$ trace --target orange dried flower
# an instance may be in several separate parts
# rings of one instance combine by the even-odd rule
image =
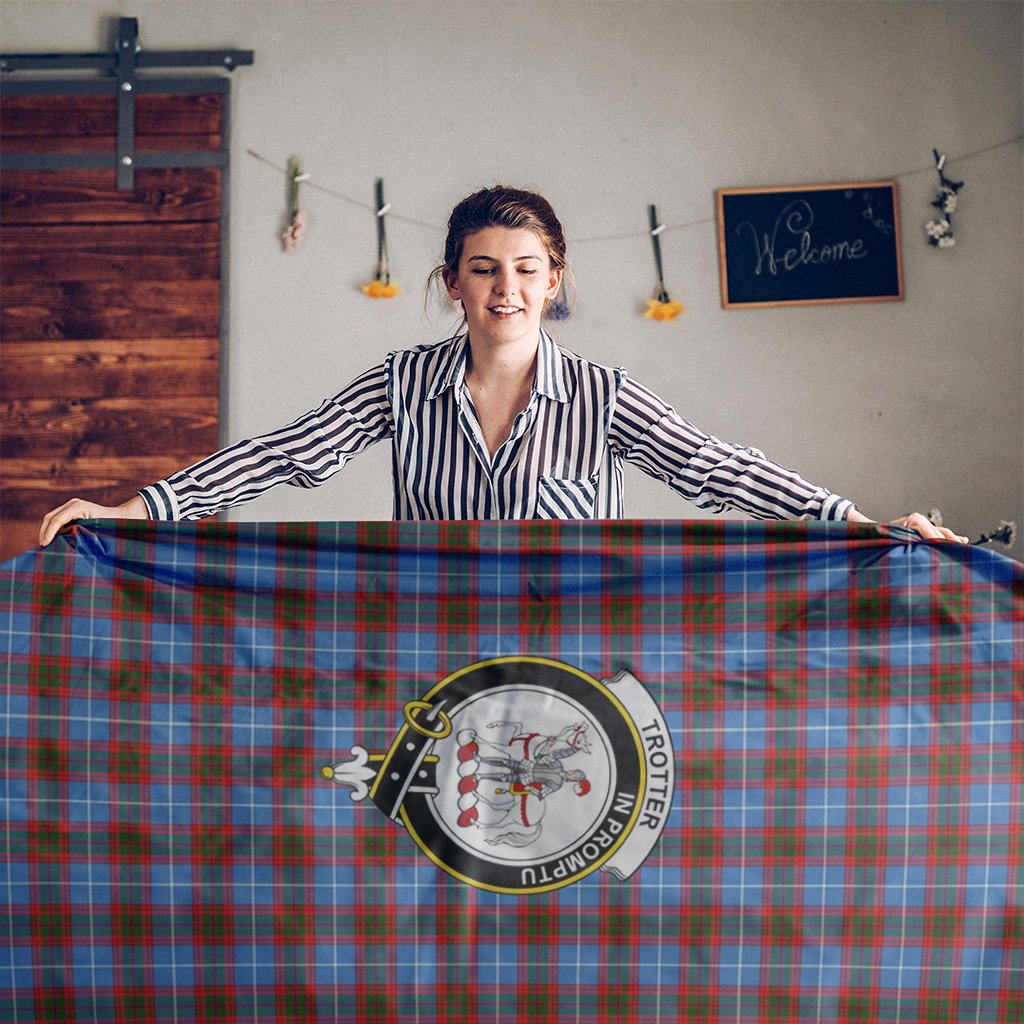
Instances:
[[[402,289],[395,283],[385,282],[379,279],[377,279],[363,286],[361,290],[369,297],[375,299],[379,299],[390,298],[402,294]]]
[[[675,301],[661,301],[657,299],[653,299],[648,302],[648,308],[643,315],[647,318],[664,322],[672,321],[682,313],[685,308],[682,303]]]

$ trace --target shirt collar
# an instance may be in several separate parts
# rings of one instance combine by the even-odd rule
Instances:
[[[564,403],[570,400],[562,354],[548,333],[541,328],[534,387],[538,393],[553,400]],[[450,387],[461,387],[464,380],[468,351],[468,334],[455,337],[448,344],[448,349],[438,367],[432,383],[427,393],[427,400],[435,399]]]
[[[566,380],[566,374],[561,351],[547,332],[541,329],[541,336],[538,352],[538,359],[535,386],[537,392],[556,401],[564,403],[569,401],[569,390]]]
[[[427,399],[431,400],[436,398],[450,387],[461,386],[464,379],[467,353],[468,335],[459,335],[450,339],[446,344],[447,349],[437,367],[433,381],[427,393]]]

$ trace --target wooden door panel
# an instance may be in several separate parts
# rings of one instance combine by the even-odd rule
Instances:
[[[49,97],[50,103],[41,104],[39,96],[3,96],[0,100],[4,142],[26,136],[34,138],[36,150],[50,151],[46,145],[47,141],[101,137],[113,139],[117,136],[117,97],[111,93],[106,95],[71,95]],[[219,94],[140,94],[136,98],[135,128],[137,145],[150,137],[171,135],[220,138],[224,97]]]
[[[195,453],[209,453],[217,444],[217,396],[190,396],[186,403],[179,397],[157,397],[148,395],[134,397],[6,400],[2,403],[5,459],[36,459],[47,462],[68,458],[129,456],[152,451],[185,460]]]
[[[34,545],[42,514],[76,494],[104,504],[118,504],[140,488],[215,450],[218,444],[219,344],[221,329],[221,231],[223,171],[217,166],[137,168],[134,189],[119,191],[114,170],[5,170],[0,181],[0,327],[4,341],[0,351],[2,453],[0,465],[0,560]],[[0,141],[7,153],[113,153],[116,142],[116,97],[110,96],[4,96]],[[218,149],[223,144],[223,95],[138,95],[136,113],[136,152],[189,152]]]
[[[5,342],[0,349],[0,376],[3,400],[50,398],[55,394],[74,395],[78,398],[127,397],[135,395],[188,396],[218,396],[219,338],[205,338],[100,340],[83,345],[74,341],[57,344],[41,344],[37,342]]]
[[[220,273],[220,225],[216,220],[179,223],[164,223],[74,224],[17,225],[6,227],[0,237],[0,279],[5,287],[33,283],[96,281],[105,282],[127,278],[152,281],[218,280]]]
[[[36,545],[42,514],[68,497],[83,494],[102,504],[117,504],[138,487],[138,482],[157,480],[181,467],[180,456],[150,456],[84,457],[51,460],[4,458],[3,495],[4,508],[1,540],[6,551],[5,559]]]
[[[44,139],[27,135],[5,140],[4,147],[5,153],[83,153],[88,154],[109,152],[115,146],[115,137],[106,135],[80,136],[72,139],[62,136],[49,136]],[[172,153],[215,150],[222,144],[219,135],[183,135],[163,134],[147,136],[137,142],[136,153]]]
[[[221,172],[218,168],[141,169],[135,175],[136,187],[130,191],[118,191],[113,172],[85,170],[17,170],[5,172],[0,190],[0,215],[4,226],[101,222],[219,221],[221,205]]]
[[[168,281],[115,281],[107,282],[66,282],[5,286],[0,315],[0,329],[5,339],[16,341],[65,339],[142,338],[154,336],[205,337],[217,334],[219,322],[219,283],[215,281],[172,282]]]

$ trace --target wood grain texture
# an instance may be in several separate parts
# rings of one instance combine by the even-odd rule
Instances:
[[[127,277],[136,279],[181,281],[202,279],[217,280],[220,272],[220,225],[213,220],[187,223],[53,224],[13,226],[6,228],[0,236],[0,281],[6,286],[36,282],[108,281]]]
[[[88,456],[119,457],[151,452],[180,457],[197,451],[208,454],[215,450],[218,438],[218,404],[216,396],[190,396],[186,402],[178,397],[135,396],[108,398],[65,398],[5,400],[0,407],[4,421],[5,475],[8,459],[35,457],[50,460]]]
[[[102,136],[117,138],[117,95],[113,91],[108,95],[0,96],[0,137],[5,143],[16,138],[84,138]],[[218,93],[174,94],[148,94],[139,92],[136,97],[136,137],[167,135],[219,136],[222,123],[224,97]]]
[[[220,291],[217,281],[191,281],[187,282],[114,280],[110,282],[75,282],[5,286],[0,306],[0,328],[5,339],[12,341],[48,340],[70,338],[83,340],[158,337],[208,337],[219,333]]]
[[[116,151],[116,135],[74,136],[49,135],[45,136],[18,136],[2,139],[3,152],[10,154],[63,154],[67,153],[82,154],[109,153],[113,162]],[[171,153],[218,152],[222,145],[221,135],[149,135],[151,136],[136,136],[135,153]]]
[[[135,190],[118,191],[115,171],[73,170],[5,171],[0,189],[0,225],[24,224],[88,223],[219,220],[221,207],[221,170],[214,168],[169,168],[165,169],[141,169],[135,173]]]
[[[202,338],[125,340],[98,340],[85,345],[78,341],[34,342],[6,342],[0,349],[0,378],[3,398],[7,400],[74,395],[77,399],[142,395],[179,396],[186,399],[192,396],[215,397],[219,391],[219,340],[215,337]]]
[[[0,490],[0,562],[36,546],[42,517],[53,508],[74,497],[83,497],[104,505],[117,505],[128,499],[142,487],[164,477],[202,457],[205,452],[195,452],[184,457],[152,455],[111,458],[86,457],[75,459],[10,458],[4,460],[3,486]]]
[[[118,505],[142,487],[210,454],[218,446],[222,172],[215,168],[137,169],[134,190],[119,191],[114,170],[5,171],[0,186],[0,326],[5,342],[0,350],[2,459],[0,463],[0,559],[35,546],[41,516],[76,495],[105,505]],[[2,98],[0,138],[6,152],[114,153],[116,146],[116,96]],[[137,151],[202,151],[221,147],[224,99],[220,94],[137,95]]]

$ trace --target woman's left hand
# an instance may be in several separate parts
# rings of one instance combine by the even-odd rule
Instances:
[[[958,535],[948,528],[934,525],[924,514],[915,512],[891,521],[890,525],[900,526],[915,531],[924,539],[950,541],[969,545],[970,541],[966,536]],[[853,509],[848,518],[849,522],[873,522]]]

